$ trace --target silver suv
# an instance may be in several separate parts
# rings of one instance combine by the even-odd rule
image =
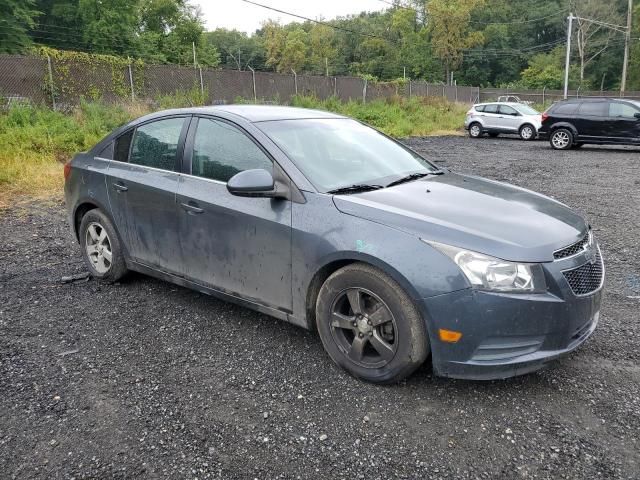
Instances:
[[[542,123],[541,113],[527,105],[510,102],[494,102],[474,105],[467,113],[465,121],[465,128],[472,138],[479,138],[485,133],[492,137],[497,137],[500,133],[517,134],[524,140],[530,140],[535,139]]]

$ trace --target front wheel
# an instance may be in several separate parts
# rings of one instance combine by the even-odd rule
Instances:
[[[519,133],[521,139],[527,141],[534,139],[536,134],[535,128],[531,125],[529,124],[525,124],[520,128]]]
[[[318,331],[325,349],[333,361],[356,377],[375,383],[393,383],[401,380],[410,374],[423,363],[429,352],[429,344],[424,321],[410,298],[394,280],[380,270],[362,263],[355,263],[342,268],[330,276],[321,288],[316,305],[316,318]]]
[[[553,148],[559,150],[566,150],[572,147],[573,143],[573,135],[571,131],[564,128],[560,128],[552,132],[550,139],[550,143]]]

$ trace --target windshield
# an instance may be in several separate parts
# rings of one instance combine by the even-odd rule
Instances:
[[[260,122],[255,124],[278,145],[317,189],[324,192],[354,185],[366,184],[373,185],[384,185],[412,173],[427,173],[438,172],[437,168],[415,153],[381,134],[375,130],[350,119],[304,119]]]
[[[541,113],[527,105],[518,105],[517,108],[520,112],[526,115],[538,115]]]

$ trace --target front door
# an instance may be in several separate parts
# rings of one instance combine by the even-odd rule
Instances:
[[[236,125],[214,117],[202,117],[192,122],[185,158],[187,174],[181,175],[177,200],[180,211],[180,240],[183,254],[184,276],[196,282],[256,303],[279,309],[291,311],[291,201],[280,199],[236,197],[228,192],[226,182],[239,171],[260,168],[273,172],[273,164],[271,159],[248,134]]]
[[[500,128],[502,129],[514,132],[518,131],[520,120],[520,116],[519,112],[512,107],[507,105],[499,105]]]
[[[636,118],[635,115],[640,113],[640,108],[626,102],[618,101],[612,101],[609,105],[608,136],[614,141],[618,141],[622,143],[629,143],[633,142],[640,143],[640,118]]]
[[[178,213],[176,198],[179,176],[177,169],[186,131],[187,117],[182,116],[162,119],[141,125],[132,132],[125,133],[122,138],[126,145],[120,145],[120,139],[116,140],[116,159],[110,163],[106,178],[113,217],[117,228],[132,260],[159,270],[175,273],[180,270],[181,258],[179,253]]]

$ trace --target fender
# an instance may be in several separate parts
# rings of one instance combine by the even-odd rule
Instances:
[[[550,133],[559,128],[565,128],[569,129],[572,133],[574,137],[574,139],[578,137],[578,132],[577,130],[571,123],[567,122],[557,122],[553,124],[552,124],[549,130]]]

